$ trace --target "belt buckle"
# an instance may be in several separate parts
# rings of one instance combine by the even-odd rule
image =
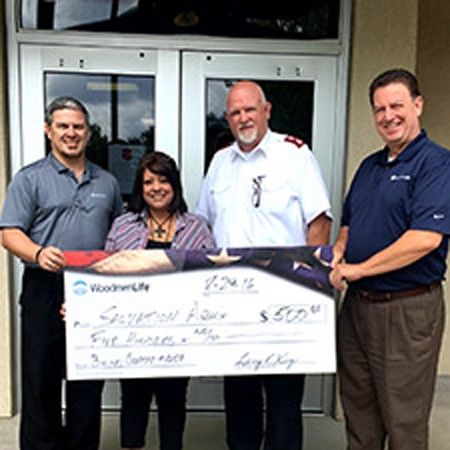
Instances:
[[[358,289],[356,290],[359,295],[364,298],[368,298],[368,291],[360,289]]]
[[[374,298],[374,293],[371,292],[367,290],[364,290],[360,289],[359,292],[360,296],[367,300],[370,300]]]

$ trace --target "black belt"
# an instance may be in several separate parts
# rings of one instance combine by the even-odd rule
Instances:
[[[403,298],[416,296],[427,292],[431,292],[435,289],[441,286],[441,281],[436,281],[429,285],[419,286],[414,288],[391,292],[372,291],[360,289],[355,289],[355,290],[361,298],[368,300],[379,301],[383,301]]]

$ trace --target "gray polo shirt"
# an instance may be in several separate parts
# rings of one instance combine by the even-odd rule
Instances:
[[[0,228],[19,228],[35,243],[45,246],[53,245],[63,250],[85,250],[102,249],[112,221],[122,212],[122,203],[118,182],[110,173],[87,161],[84,173],[80,184],[72,172],[50,154],[45,158],[37,161],[21,169],[13,178],[9,186],[0,221]]]

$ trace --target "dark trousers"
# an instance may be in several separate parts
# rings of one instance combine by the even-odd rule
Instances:
[[[434,391],[438,358],[444,323],[444,305],[441,287],[416,296],[384,301],[362,299],[355,290],[349,288],[340,312],[338,331],[338,356],[342,403],[346,419],[348,450],[383,450],[387,441],[389,450],[428,450],[428,423]]]
[[[262,376],[224,377],[224,394],[226,413],[226,437],[229,450],[260,450],[264,434],[264,450],[302,450],[302,418],[301,405],[304,388],[304,375],[260,375]],[[263,423],[263,388],[265,395],[266,419],[265,433]]]
[[[120,424],[121,428],[121,448],[140,448],[145,446],[145,439],[148,423],[149,411],[153,393],[155,396],[158,409],[158,423],[160,446],[160,450],[181,450],[186,416],[186,397],[188,378],[168,378],[158,379],[133,379],[121,380],[121,390],[122,400]]]
[[[55,274],[38,269],[26,268],[22,282],[21,304],[22,410],[20,432],[20,445],[22,450],[95,450],[99,448],[101,398],[103,381],[71,381],[66,383],[66,426],[62,426],[62,381],[65,374],[65,326],[59,312],[63,297],[63,279],[61,274]]]

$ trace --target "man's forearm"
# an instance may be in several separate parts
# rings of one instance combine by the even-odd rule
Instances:
[[[348,238],[349,228],[348,226],[341,226],[339,233],[333,246],[333,256],[332,265],[333,267],[342,260],[345,252]]]
[[[36,255],[40,247],[40,246],[32,241],[24,232],[17,228],[8,228],[1,230],[1,243],[4,248],[14,255],[23,260],[27,262],[36,262]]]
[[[438,247],[442,241],[443,235],[437,232],[418,230],[408,230],[396,241],[392,244],[361,263],[359,265],[362,271],[364,277],[377,275],[400,269],[409,265],[417,261]]]
[[[307,244],[311,246],[320,245],[325,245],[329,243],[330,232],[331,226],[331,219],[327,217],[327,216],[323,213],[317,217],[308,225],[307,240]]]

